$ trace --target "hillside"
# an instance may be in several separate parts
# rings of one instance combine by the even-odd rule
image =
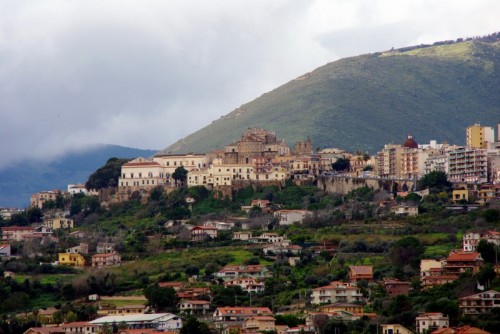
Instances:
[[[83,183],[87,180],[90,174],[103,165],[110,157],[131,158],[135,158],[140,156],[147,157],[151,156],[156,152],[151,150],[144,150],[112,145],[100,145],[85,151],[69,153],[54,161],[49,162],[29,161],[16,164],[8,168],[0,170],[0,207],[16,207],[23,208],[29,204],[29,198],[31,194],[43,190],[62,189],[66,189],[68,184]]]
[[[238,138],[245,129],[254,126],[276,131],[277,137],[286,139],[290,146],[296,141],[311,137],[315,147],[338,147],[375,153],[387,143],[404,141],[408,133],[412,133],[417,142],[424,143],[432,139],[460,144],[465,143],[465,127],[475,123],[494,126],[500,119],[500,34],[494,34],[484,38],[455,42],[442,42],[429,46],[419,46],[343,59],[328,64],[302,76],[246,104],[166,148],[161,152],[202,152],[220,148]]]

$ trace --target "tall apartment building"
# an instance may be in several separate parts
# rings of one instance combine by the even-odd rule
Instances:
[[[390,177],[394,178],[399,176],[400,160],[400,156],[399,152],[401,149],[401,145],[387,144],[382,150],[377,153],[377,175],[381,177]]]
[[[471,182],[469,183],[477,182],[479,183],[487,181],[487,153],[485,149],[479,149],[463,147],[460,147],[455,150],[447,152],[448,160],[448,178],[450,182]]]
[[[482,126],[479,124],[475,124],[466,128],[466,145],[468,148],[472,148],[485,149],[487,146],[487,142],[491,143],[495,141],[494,134],[494,129],[491,127]]]

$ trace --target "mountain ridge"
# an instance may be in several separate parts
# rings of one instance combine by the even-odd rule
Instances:
[[[154,150],[148,150],[131,148],[117,145],[101,144],[90,147],[88,149],[69,152],[54,160],[46,162],[38,161],[25,161],[14,164],[4,169],[0,170],[0,208],[5,207],[14,207],[23,208],[28,206],[31,194],[42,191],[58,189],[65,190],[68,184],[85,183],[89,176],[105,163],[110,157],[129,158],[135,158],[141,156],[148,157],[152,156],[157,152]]]
[[[380,52],[342,59],[329,63],[299,77],[247,103],[160,151],[166,153],[204,152],[221,148],[238,138],[247,127],[262,127],[276,132],[279,138],[284,138],[289,144],[310,137],[316,147],[338,147],[375,153],[387,143],[403,141],[411,132],[419,143],[435,140],[463,144],[465,140],[465,127],[475,123],[494,125],[500,120],[500,32],[481,38],[441,42]]]

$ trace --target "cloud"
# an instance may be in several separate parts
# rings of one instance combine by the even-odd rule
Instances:
[[[29,158],[53,158],[65,151],[97,143],[109,143],[142,148],[163,148],[256,97],[304,73],[340,57],[439,40],[487,34],[495,31],[500,7],[495,1],[365,1],[361,0],[233,1],[208,1],[181,0],[175,1],[89,0],[83,1],[53,0],[21,1],[0,1],[0,167]]]

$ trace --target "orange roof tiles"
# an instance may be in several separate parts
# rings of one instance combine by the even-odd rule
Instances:
[[[463,252],[459,252],[455,253],[451,253],[446,260],[448,262],[456,262],[471,261],[475,261],[481,259],[480,253],[474,252],[467,253]]]

